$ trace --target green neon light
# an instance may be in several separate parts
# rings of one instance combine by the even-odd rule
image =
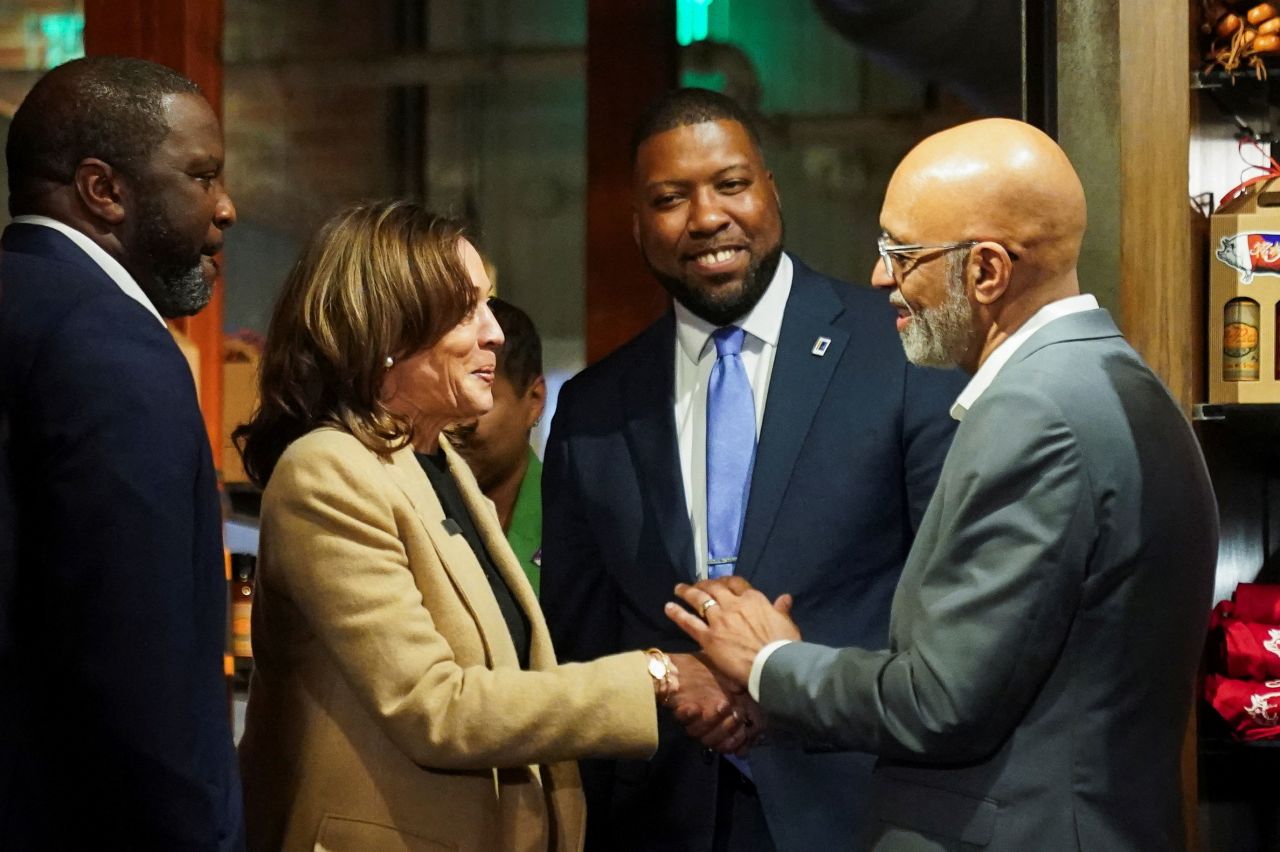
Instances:
[[[676,0],[676,36],[678,44],[686,46],[695,42],[706,40],[709,34],[709,7],[714,0]]]
[[[45,68],[53,68],[67,61],[84,56],[83,36],[84,24],[84,17],[82,13],[70,14],[42,14],[37,16],[36,29],[44,44],[43,63]]]
[[[725,92],[726,80],[724,74],[715,70],[707,72],[691,70],[686,70],[681,73],[680,87],[704,88],[719,92]]]

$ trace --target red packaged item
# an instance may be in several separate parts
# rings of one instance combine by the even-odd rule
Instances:
[[[1224,622],[1235,617],[1235,603],[1231,600],[1223,600],[1218,603],[1211,612],[1208,628],[1211,633],[1220,629]]]
[[[1259,681],[1280,678],[1280,627],[1243,621],[1233,618],[1223,619],[1217,631],[1218,672],[1232,678]]]
[[[1255,741],[1280,737],[1280,679],[1261,682],[1236,680],[1209,674],[1205,681],[1205,698],[1230,727],[1235,738],[1246,741]]]
[[[1234,617],[1243,621],[1280,625],[1280,585],[1274,584],[1240,583],[1237,587],[1233,596],[1233,607],[1231,613]]]

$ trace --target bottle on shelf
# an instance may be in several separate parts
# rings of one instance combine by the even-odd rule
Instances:
[[[232,653],[236,659],[251,659],[252,653],[250,630],[256,557],[251,554],[236,553],[231,555],[231,635]]]
[[[1260,307],[1258,302],[1250,298],[1240,297],[1229,300],[1224,306],[1223,331],[1223,380],[1230,382],[1259,381],[1260,377]]]

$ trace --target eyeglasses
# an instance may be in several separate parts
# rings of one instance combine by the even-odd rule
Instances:
[[[952,251],[963,248],[970,248],[978,243],[972,240],[931,244],[894,244],[889,242],[886,236],[882,235],[876,239],[878,251],[887,272],[897,282],[909,270],[896,268],[893,259],[894,255],[900,254],[905,255],[928,251]]]
[[[895,281],[899,281],[910,270],[905,268],[899,268],[894,264],[893,256],[914,254],[927,251],[946,252],[970,248],[984,241],[972,240],[931,244],[896,244],[889,242],[887,237],[883,234],[877,238],[878,252],[887,272]],[[1006,248],[1005,250],[1011,260],[1018,261],[1018,255]]]

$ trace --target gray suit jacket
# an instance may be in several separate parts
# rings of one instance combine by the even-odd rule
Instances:
[[[773,721],[827,747],[866,750],[881,755],[873,780],[871,847],[895,850],[994,849],[1174,850],[1183,848],[1179,790],[1179,752],[1209,607],[1217,538],[1216,505],[1198,444],[1174,400],[1121,336],[1105,310],[1064,316],[1033,334],[969,411],[959,428],[892,603],[890,648],[883,652],[795,643],[777,650],[764,666],[761,703]]]

